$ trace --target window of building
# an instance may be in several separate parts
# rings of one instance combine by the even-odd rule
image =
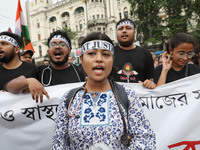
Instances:
[[[128,11],[125,11],[124,14],[124,18],[128,18]]]
[[[98,30],[96,31],[101,32],[101,28],[100,27],[96,29]]]
[[[76,25],[76,31],[78,31],[78,25]]]
[[[122,18],[122,16],[120,12],[119,15],[120,21]]]
[[[93,15],[93,19],[95,19],[95,15]]]
[[[38,40],[41,40],[41,36],[42,35],[38,34]]]
[[[99,16],[101,15],[97,14],[97,19],[101,17]]]
[[[105,28],[103,28],[103,33],[106,34],[105,32]]]
[[[79,14],[84,12],[84,8],[83,7],[79,7],[75,10],[75,14]]]
[[[84,29],[83,28],[83,25],[81,24],[79,24],[80,30]]]
[[[38,21],[37,25],[37,28],[40,28],[40,23]]]
[[[39,47],[39,56],[42,57],[42,48],[40,44]]]
[[[62,26],[63,26],[67,28],[68,26],[67,27],[67,23],[68,22],[64,21],[62,22]]]
[[[65,13],[62,13],[61,17],[63,18],[64,17],[69,17],[69,13],[67,12],[63,12]]]
[[[133,11],[130,11],[131,16],[133,16]]]
[[[128,18],[128,10],[126,6],[123,11],[124,13],[124,18]]]
[[[103,14],[102,13],[101,18],[103,18]]]
[[[55,22],[56,21],[56,17],[54,16],[50,18],[49,21],[51,22]]]

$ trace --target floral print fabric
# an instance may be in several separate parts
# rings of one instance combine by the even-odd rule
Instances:
[[[128,117],[126,111],[121,105],[126,122],[127,127],[129,135],[131,135],[131,142],[129,146],[124,146],[121,142],[121,137],[124,133],[124,127],[116,100],[113,94],[112,90],[104,92],[98,93],[96,100],[91,93],[87,92],[80,105],[76,111],[75,111],[81,99],[83,92],[81,91],[78,92],[75,97],[71,104],[69,114],[75,112],[74,117],[69,117],[67,112],[66,103],[66,99],[68,92],[65,93],[60,102],[57,115],[55,131],[53,139],[52,150],[84,150],[91,149],[96,145],[102,145],[102,147],[106,147],[109,149],[120,150],[124,149],[139,150],[156,150],[155,142],[156,143],[154,131],[151,128],[149,121],[145,117],[141,104],[133,89],[127,86],[123,85],[127,94],[129,100]]]

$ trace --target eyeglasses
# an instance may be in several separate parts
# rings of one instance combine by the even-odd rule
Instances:
[[[55,48],[58,44],[58,46],[63,48],[67,46],[65,43],[58,43],[60,44],[54,43],[50,43],[50,47]]]
[[[187,54],[187,58],[189,58],[189,59],[193,57],[195,54],[194,52],[190,52],[186,53],[181,51],[179,53],[178,51],[179,58],[184,58]]]

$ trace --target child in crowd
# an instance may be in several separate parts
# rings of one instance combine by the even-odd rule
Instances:
[[[156,86],[161,85],[180,79],[188,76],[193,75],[200,72],[198,67],[197,66],[192,64],[188,64],[188,61],[195,55],[194,51],[195,43],[193,38],[191,35],[184,33],[176,33],[169,41],[166,47],[168,52],[164,52],[162,56],[163,63],[159,66],[156,69],[154,75],[154,82],[158,85]]]

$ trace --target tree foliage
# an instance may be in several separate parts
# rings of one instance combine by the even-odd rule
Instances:
[[[72,40],[76,39],[77,33],[72,31],[71,29],[66,27],[62,27],[62,30],[66,32],[67,32],[68,35],[71,40]]]
[[[145,0],[129,0],[129,1],[131,5],[133,14],[137,19],[135,22],[137,27],[137,31],[138,33],[137,38],[141,43],[142,45],[146,45],[150,42],[153,46],[156,43],[161,43],[163,42],[174,34],[178,32],[192,32],[196,37],[200,36],[200,4],[200,0]],[[197,23],[196,27],[192,29],[191,22],[191,21],[194,21],[194,18]]]
[[[187,32],[188,30],[187,28],[190,23],[190,19],[192,18],[192,14],[193,10],[191,9],[193,4],[192,3],[193,0],[164,0],[163,3],[163,7],[166,13],[166,17],[164,21],[166,22],[165,30],[168,29],[168,32],[166,32],[166,36],[168,37],[173,35],[174,34],[178,32]]]
[[[160,2],[161,4],[160,0],[150,0],[152,1],[146,0],[129,0],[129,1],[131,4],[133,13],[139,19],[135,21],[137,30],[137,38],[141,43],[146,45],[148,41],[149,42],[155,43],[158,42],[162,37],[162,32],[160,32],[162,27],[161,26],[161,18],[157,16],[161,7]]]
[[[195,13],[194,19],[197,23],[196,28],[193,29],[193,34],[196,38],[196,40],[197,38],[200,44],[200,1],[199,0],[195,0],[193,4],[193,8],[192,8],[194,11],[194,15]]]

